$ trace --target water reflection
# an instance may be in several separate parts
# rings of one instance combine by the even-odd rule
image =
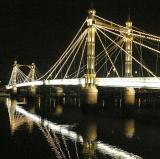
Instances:
[[[128,138],[133,138],[135,134],[135,120],[133,119],[127,119],[129,120],[125,120],[124,127],[125,136]]]
[[[106,156],[110,156],[114,158],[141,158],[128,152],[111,145],[112,144],[105,143],[97,140],[98,136],[97,123],[97,119],[98,109],[95,109],[92,105],[84,104],[81,109],[81,122],[76,124],[77,126],[75,127],[71,124],[57,124],[50,120],[45,119],[44,117],[36,114],[38,111],[41,115],[41,110],[46,110],[50,112],[54,117],[58,115],[62,115],[66,113],[64,107],[67,105],[64,105],[64,97],[52,98],[41,98],[37,97],[35,100],[31,100],[27,99],[24,103],[28,102],[27,106],[28,111],[19,106],[18,107],[19,103],[16,99],[7,99],[6,103],[8,108],[11,129],[11,133],[14,134],[22,125],[26,124],[30,131],[33,129],[33,121],[37,125],[40,131],[42,132],[51,148],[57,158],[72,158],[72,156],[79,158],[96,158],[96,154],[101,154],[105,158],[109,158]],[[135,133],[135,120],[126,119],[124,123],[124,131],[127,138],[132,138]],[[75,102],[77,108],[79,103]],[[35,109],[39,107],[41,109]],[[96,108],[99,106],[96,105]],[[74,143],[74,148],[73,146]]]
[[[21,114],[17,113],[16,108],[17,104],[18,104],[16,99],[12,99],[8,98],[6,100],[6,104],[8,109],[10,129],[11,134],[13,135],[15,132],[16,131],[23,125],[24,125],[25,123],[28,128],[29,132],[32,132],[33,126],[33,121],[26,117]],[[33,113],[35,113],[34,107],[31,107],[33,108],[29,110]],[[23,103],[21,102],[20,102],[21,104]]]
[[[89,111],[86,111],[86,108],[84,112],[84,109],[82,113],[82,118],[81,125],[80,123],[83,139],[84,140],[82,148],[82,152],[86,157],[93,158],[96,154],[96,145],[97,133],[97,129],[96,114],[96,110],[93,109]],[[90,107],[87,109],[91,109]]]
[[[87,104],[91,106],[93,106],[97,104],[98,100],[98,94],[96,93],[88,93],[90,92],[82,94],[81,93],[81,97],[83,100],[82,99],[83,104]]]

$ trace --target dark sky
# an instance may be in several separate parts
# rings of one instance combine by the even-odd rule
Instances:
[[[49,0],[51,1],[43,0],[14,0],[10,1],[6,0],[1,0],[0,3],[0,72],[0,80],[6,84],[10,77],[13,61],[17,58],[18,63],[25,64],[30,64],[33,62],[35,62],[41,73],[45,73],[56,60],[64,50],[67,46],[86,17],[89,7],[90,9],[91,0]],[[130,7],[131,16],[132,22],[133,20],[133,25],[146,31],[160,36],[160,6],[157,0],[132,0],[93,0],[94,7],[97,11],[97,15],[98,15],[112,21],[123,25],[128,17],[129,9]]]

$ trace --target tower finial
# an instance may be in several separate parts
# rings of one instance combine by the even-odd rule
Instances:
[[[90,1],[90,6],[91,8],[89,9],[93,9],[94,7],[94,5],[93,0]]]
[[[15,64],[17,64],[17,60],[15,58],[14,63]]]
[[[130,14],[130,8],[128,8],[129,13],[128,14],[128,20],[126,21],[131,21]]]

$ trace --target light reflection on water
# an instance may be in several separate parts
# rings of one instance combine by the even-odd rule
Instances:
[[[98,104],[94,107],[83,103],[82,99],[78,97],[66,97],[62,96],[58,97],[43,97],[38,96],[31,99],[30,98],[16,99],[6,99],[6,104],[8,108],[12,136],[21,130],[23,125],[25,124],[28,131],[34,133],[34,125],[39,129],[50,146],[51,151],[55,154],[56,158],[104,158],[139,158],[139,156],[145,156],[143,152],[142,153],[135,147],[141,142],[139,141],[143,136],[140,134],[144,134],[144,138],[156,133],[147,134],[146,132],[142,133],[142,128],[146,128],[146,124],[142,119],[144,116],[144,120],[149,120],[149,116],[145,116],[150,114],[154,117],[152,113],[158,110],[153,102],[155,100],[142,97],[134,97],[129,96],[127,100],[121,96],[106,96],[98,98]],[[146,111],[150,102],[155,106],[151,111]],[[155,117],[160,117],[158,113]],[[160,138],[155,136],[155,140]],[[21,104],[21,107],[16,106]],[[135,99],[133,104],[133,97]]]
[[[75,132],[67,129],[60,125],[58,125],[49,121],[44,119],[44,120],[40,117],[26,111],[17,105],[15,105],[14,108],[15,108],[15,112],[17,112],[25,116],[23,117],[29,120],[29,121],[33,121],[38,125],[40,129],[43,133],[51,147],[51,148],[55,153],[58,159],[59,158],[66,158],[65,154],[64,154],[59,141],[56,135],[57,132],[63,136],[65,136],[74,141],[79,141],[83,146],[83,151],[82,151],[84,155],[93,156],[95,155],[95,149],[96,149],[102,153],[103,153],[115,158],[132,158],[130,159],[139,158],[141,157],[136,156],[131,153],[129,153],[120,149],[119,149],[107,144],[105,144],[99,141],[97,142],[96,140],[97,136],[97,132],[96,123],[91,122],[89,125],[88,123],[86,128],[85,126],[85,133],[83,137]],[[66,150],[68,153],[69,158],[71,158],[68,150],[67,145],[65,141],[63,141],[65,146]],[[13,107],[12,103],[11,105],[8,105],[8,109],[10,109],[10,107]],[[11,126],[14,122],[18,122],[16,121],[10,121],[11,122]],[[17,104],[16,103],[14,99],[13,104]],[[20,120],[22,119],[21,117]]]

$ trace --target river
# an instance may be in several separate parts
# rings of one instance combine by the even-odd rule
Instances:
[[[133,158],[156,159],[160,158],[160,153],[159,149],[160,145],[160,92],[147,90],[140,91],[136,90],[136,96],[131,95],[129,96],[124,95],[123,91],[119,89],[115,90],[105,88],[98,96],[97,103],[91,104],[84,102],[84,98],[75,93],[69,94],[51,94],[53,95],[45,94],[37,95],[30,97],[25,97],[21,96],[15,97],[6,97],[0,98],[0,136],[1,140],[0,144],[1,148],[0,153],[1,157],[5,159],[36,159],[34,158],[43,159],[69,159],[74,159],[93,158],[97,159],[124,158]]]

